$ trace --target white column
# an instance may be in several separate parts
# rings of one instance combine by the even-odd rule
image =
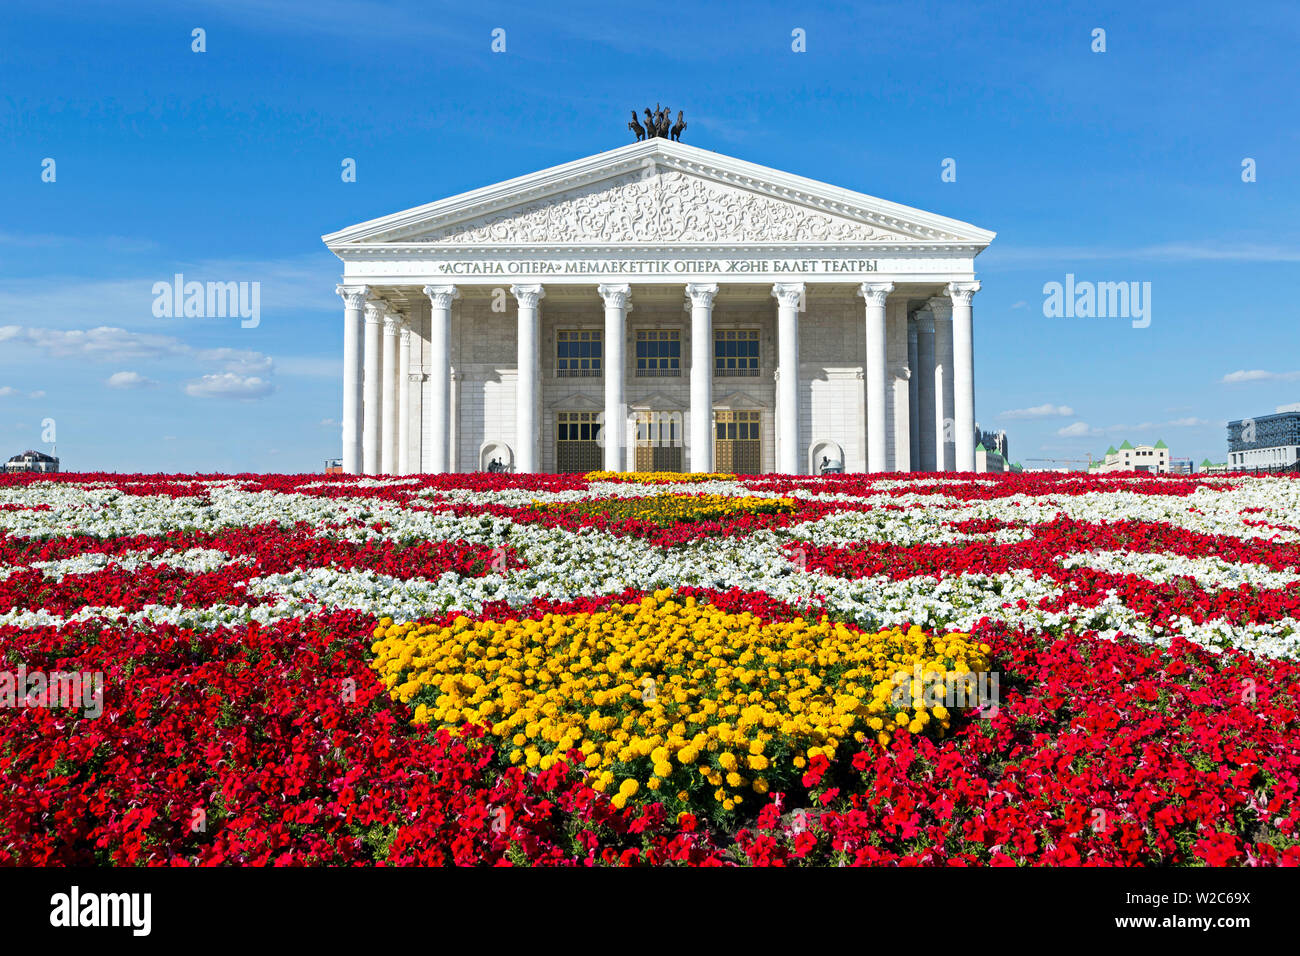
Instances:
[[[776,389],[777,405],[777,454],[776,469],[777,473],[796,474],[802,473],[799,434],[799,365],[798,316],[804,301],[805,287],[803,283],[776,283],[771,294],[778,300],[778,363]]]
[[[404,475],[411,472],[410,461],[411,404],[410,396],[411,392],[410,374],[412,337],[413,333],[409,325],[404,323],[400,333],[397,384],[398,389],[397,464],[397,473]]]
[[[459,425],[461,373],[452,365],[450,369],[451,390],[450,399],[450,411],[448,464],[448,472],[459,472],[459,442],[460,432]]]
[[[882,472],[887,469],[887,450],[886,383],[887,379],[886,316],[885,306],[888,295],[894,288],[893,283],[865,283],[860,284],[859,293],[866,301],[866,335],[867,457],[867,471]]]
[[[518,303],[516,407],[516,471],[523,473],[535,473],[539,467],[539,422],[538,415],[541,401],[540,354],[540,301],[546,293],[540,284],[511,286],[511,291]]]
[[[626,427],[625,419],[624,370],[626,355],[626,314],[629,308],[630,285],[602,285],[596,288],[604,303],[605,324],[603,342],[604,412],[602,429],[603,449],[603,466],[606,471],[619,472],[631,469],[624,438]]]
[[[897,295],[887,303],[886,316],[887,392],[889,409],[888,430],[889,445],[888,468],[893,471],[904,472],[911,470],[910,446],[910,410],[909,387],[910,371],[907,348],[907,300]]]
[[[910,470],[920,470],[919,448],[920,444],[919,433],[920,418],[919,399],[919,387],[920,383],[918,347],[918,329],[915,317],[909,317],[907,324],[908,348],[908,365],[909,373],[908,386]]]
[[[936,448],[942,435],[941,423],[936,439],[936,420],[941,417],[941,411],[937,416],[936,409],[941,407],[941,402],[936,400],[936,374],[934,318],[927,308],[917,313],[918,349],[918,370],[919,376],[918,393],[919,443],[918,468],[922,471],[938,471],[941,458],[936,459]]]
[[[349,474],[361,474],[363,459],[361,422],[364,374],[363,369],[363,317],[366,299],[369,291],[368,286],[350,286],[338,285],[335,290],[345,301],[343,366],[342,451],[343,472]]]
[[[711,317],[714,298],[718,290],[717,284],[688,284],[685,291],[691,315],[690,427],[690,470],[697,473],[711,473],[714,469],[714,455],[712,409],[713,349]]]
[[[395,474],[397,470],[397,427],[398,423],[397,404],[400,369],[398,364],[400,340],[403,321],[398,313],[390,310],[384,314],[383,324],[382,393],[380,440],[380,472],[387,475]]]
[[[955,467],[955,453],[954,442],[955,434],[952,317],[951,303],[947,297],[935,297],[929,300],[928,306],[934,321],[935,335],[936,471],[952,471]]]
[[[952,303],[952,323],[955,445],[956,471],[975,471],[975,429],[973,355],[972,296],[981,288],[978,281],[949,283],[947,291]]]
[[[450,331],[452,302],[461,296],[455,285],[430,285],[423,288],[431,303],[430,341],[431,426],[430,471],[439,474],[450,470],[450,416],[451,410],[450,387]]]
[[[368,475],[379,475],[381,464],[381,417],[383,384],[382,337],[383,319],[387,305],[380,299],[368,299],[365,305],[364,357],[363,438],[363,472]]]
[[[909,400],[910,368],[902,363],[892,367],[890,373],[892,377],[893,419],[891,426],[894,437],[894,453],[890,462],[891,471],[907,472],[912,470],[909,441],[910,433],[910,407]]]

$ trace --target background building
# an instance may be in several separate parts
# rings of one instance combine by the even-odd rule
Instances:
[[[1109,447],[1102,459],[1093,463],[1089,470],[1093,473],[1126,472],[1130,471],[1156,473],[1170,473],[1170,457],[1168,447],[1162,440],[1158,440],[1155,445],[1141,445],[1135,446],[1126,440],[1117,450],[1114,446]]]
[[[1300,411],[1289,411],[1228,422],[1228,471],[1277,470],[1296,466],[1300,461]]]
[[[28,450],[9,459],[5,466],[6,472],[12,473],[19,472],[34,472],[57,473],[59,469],[59,458],[34,450]]]
[[[1006,430],[991,431],[981,430],[977,422],[976,429],[977,433],[976,443],[983,446],[987,451],[998,454],[1005,460],[1009,461],[1008,442]]]

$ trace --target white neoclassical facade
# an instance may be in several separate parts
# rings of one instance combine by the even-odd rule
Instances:
[[[975,470],[972,297],[979,288],[973,262],[995,235],[972,225],[657,137],[364,223],[322,237],[343,263],[343,467],[347,473],[386,474],[504,469],[522,472],[659,470],[806,473],[839,467],[846,471]]]

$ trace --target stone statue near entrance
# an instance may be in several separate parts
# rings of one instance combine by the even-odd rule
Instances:
[[[681,135],[687,127],[683,111],[678,110],[676,123],[673,122],[670,107],[661,107],[658,103],[653,111],[647,106],[644,111],[644,127],[638,120],[636,112],[632,110],[632,121],[627,124],[629,129],[634,134],[636,142],[651,138],[668,138],[680,142]]]

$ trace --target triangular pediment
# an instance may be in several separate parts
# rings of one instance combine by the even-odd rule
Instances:
[[[603,403],[584,393],[574,392],[563,397],[551,400],[547,403],[551,407],[571,411],[590,411],[597,412],[603,410]]]
[[[743,390],[735,390],[720,396],[716,396],[713,402],[714,409],[727,410],[740,410],[771,407],[769,402],[764,401]]]
[[[987,245],[994,234],[965,223],[663,139],[628,146],[345,229],[323,238],[336,252],[360,247],[453,248],[690,244],[706,246],[768,244]]]
[[[655,391],[641,398],[627,401],[628,408],[635,411],[649,411],[684,410],[687,406],[677,398],[666,394],[660,391]]]

